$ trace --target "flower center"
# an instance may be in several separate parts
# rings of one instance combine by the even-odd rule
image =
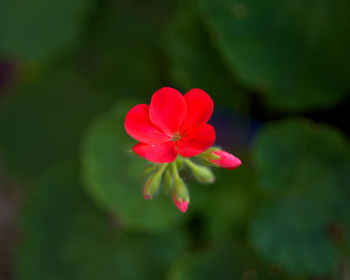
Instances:
[[[181,136],[179,132],[175,132],[172,137],[172,141],[176,142],[177,141],[181,139]]]

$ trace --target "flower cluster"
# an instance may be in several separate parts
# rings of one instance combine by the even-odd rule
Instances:
[[[154,163],[144,187],[144,199],[151,199],[163,183],[166,192],[171,192],[175,204],[180,211],[186,212],[189,202],[189,192],[179,172],[182,166],[187,166],[192,171],[195,178],[202,183],[212,183],[216,179],[209,168],[194,162],[188,159],[194,157],[200,159],[207,165],[232,169],[236,168],[242,163],[239,159],[228,153],[212,146],[214,144],[216,135],[214,127],[207,123],[213,113],[214,103],[207,93],[199,89],[193,89],[183,95],[178,91],[169,87],[164,87],[153,94],[150,105],[144,104],[135,105],[128,113],[125,120],[125,129],[130,136],[139,141],[132,149],[138,155]]]

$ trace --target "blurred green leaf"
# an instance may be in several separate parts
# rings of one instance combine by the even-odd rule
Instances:
[[[245,1],[229,0],[212,1],[208,0],[196,0],[198,9],[213,38],[215,43],[226,59],[233,72],[239,76],[246,85],[262,90],[270,104],[281,110],[294,111],[302,111],[329,107],[341,101],[348,92],[350,85],[348,75],[348,62],[350,58],[350,39],[348,35],[350,31],[350,23],[348,15],[350,11],[350,4],[340,1],[304,1],[300,0],[282,1],[277,0],[265,2],[254,0]]]
[[[267,279],[271,280],[274,279],[278,280],[287,279],[280,271],[275,271],[264,268],[261,265],[249,248],[242,244],[226,243],[213,248],[205,248],[181,256],[178,261],[174,262],[169,272],[168,280],[210,280],[218,278],[223,280],[228,279],[242,279],[246,280]]]
[[[253,241],[261,255],[269,262],[275,262],[283,266],[289,271],[297,273],[315,274],[319,275],[328,273],[335,266],[337,259],[337,252],[331,241],[331,237],[327,232],[332,223],[342,221],[350,214],[343,211],[343,217],[339,216],[340,209],[349,204],[350,168],[350,153],[349,144],[340,132],[325,125],[317,125],[302,119],[290,119],[269,124],[262,129],[257,138],[254,150],[254,160],[257,166],[258,176],[261,185],[270,195],[270,200],[265,201],[265,206],[258,212],[262,212],[253,223],[252,230]]]
[[[22,280],[43,279],[90,280],[105,279],[164,279],[164,274],[171,261],[183,251],[186,245],[186,238],[181,232],[175,231],[160,235],[146,235],[124,232],[118,225],[118,220],[114,221],[94,205],[90,199],[83,191],[80,186],[77,167],[73,164],[66,164],[61,167],[54,168],[41,177],[34,186],[34,190],[26,201],[21,213],[20,225],[21,231],[21,241],[19,247],[17,259],[17,276]]]
[[[256,248],[263,258],[272,263],[283,266],[288,271],[296,274],[319,275],[326,275],[335,268],[339,258],[338,253],[326,233],[327,226],[325,218],[322,214],[324,210],[318,208],[309,201],[299,197],[288,199],[282,199],[269,208],[264,210],[255,220],[252,225],[252,238]]]
[[[254,162],[257,168],[260,181],[262,186],[267,190],[271,191],[283,189],[297,190],[309,190],[323,192],[328,196],[332,195],[332,190],[344,189],[350,181],[348,170],[350,158],[350,147],[344,136],[337,130],[329,126],[318,124],[314,124],[308,120],[298,119],[288,119],[283,121],[270,123],[263,128],[257,137],[253,151],[254,155]]]
[[[259,205],[258,201],[262,199],[261,191],[256,187],[255,176],[252,176],[252,169],[245,165],[233,171],[229,170],[214,169],[217,179],[214,184],[205,186],[201,185],[195,185],[191,188],[192,200],[192,207],[202,215],[203,219],[203,231],[205,238],[211,242],[218,243],[224,240],[228,240],[234,236],[238,236],[246,226],[246,222],[251,219],[252,211]]]
[[[214,279],[220,275],[220,279],[235,279],[239,278],[240,271],[237,268],[237,263],[240,263],[240,260],[235,259],[233,256],[233,249],[228,246],[225,248],[221,248],[218,250],[199,252],[201,253],[184,256],[184,258],[174,265],[178,265],[173,268],[172,274],[170,278],[172,280],[180,280],[210,279]]]
[[[2,0],[0,3],[0,55],[28,62],[35,63],[41,62],[61,53],[74,48],[81,39],[85,24],[92,8],[94,3],[94,0],[74,0],[76,1],[64,0],[59,1],[53,0],[33,0],[29,1],[17,0]]]
[[[103,0],[94,11],[94,18],[89,24],[89,35],[84,39],[84,43],[78,52],[72,52],[46,67],[22,69],[19,79],[19,85],[13,89],[12,95],[8,103],[0,104],[0,145],[10,172],[22,176],[30,176],[37,175],[44,166],[77,153],[81,135],[94,116],[121,98],[129,96],[150,96],[159,86],[159,58],[158,41],[160,25],[163,17],[151,19],[151,14],[147,14],[134,3],[112,3]]]
[[[184,222],[187,216],[176,209],[170,196],[165,197],[162,193],[157,197],[151,201],[145,201],[142,194],[142,188],[144,181],[141,176],[143,167],[145,167],[147,162],[142,158],[134,154],[131,149],[135,143],[130,136],[127,135],[124,128],[124,121],[126,113],[139,102],[135,101],[126,102],[120,101],[116,105],[112,110],[104,115],[93,124],[89,130],[83,143],[82,152],[82,159],[84,175],[87,189],[91,195],[105,207],[119,216],[121,220],[127,227],[148,231],[163,231],[170,228],[173,228]]]
[[[10,172],[20,177],[32,177],[37,175],[49,165],[53,164],[57,160],[65,159],[77,153],[80,142],[80,138],[89,123],[93,118],[95,114],[105,109],[117,98],[113,92],[99,90],[98,86],[90,84],[81,72],[81,65],[77,65],[76,58],[69,57],[67,62],[63,60],[36,78],[29,81],[23,81],[17,86],[8,102],[1,104],[0,111],[0,149],[3,154]]]
[[[159,35],[163,21],[167,14],[166,8],[156,3],[133,1],[116,2],[106,1],[100,1],[94,20],[89,27],[89,36],[86,41],[86,45],[84,49],[84,55],[87,67],[85,73],[92,82],[98,84],[101,88],[115,91],[116,94],[126,96],[149,96],[160,87],[160,78],[163,73],[161,57],[159,50]]]
[[[215,98],[215,102],[218,102],[240,111],[247,111],[248,101],[248,95],[238,85],[232,78],[229,70],[221,59],[209,40],[208,35],[200,24],[199,17],[195,13],[189,1],[181,5],[173,19],[165,30],[165,37],[164,42],[165,48],[170,64],[170,73],[174,82],[179,85],[184,89],[188,90],[192,88],[200,88],[206,91]]]

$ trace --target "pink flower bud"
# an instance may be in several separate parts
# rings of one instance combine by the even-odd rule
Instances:
[[[212,152],[212,153],[220,157],[220,159],[214,160],[209,160],[213,163],[218,165],[223,168],[228,169],[234,169],[240,166],[241,164],[241,160],[229,153],[221,150],[219,150]]]
[[[187,211],[189,202],[182,199],[179,199],[179,201],[174,193],[173,194],[173,199],[176,206],[182,213],[183,211],[183,213]]]

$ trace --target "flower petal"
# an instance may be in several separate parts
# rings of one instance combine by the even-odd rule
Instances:
[[[184,96],[178,91],[172,88],[168,87],[164,87],[153,94],[150,106],[150,118],[151,122],[157,126],[167,134],[167,135],[172,136],[174,132],[178,132],[183,120],[186,113],[186,102]]]
[[[214,107],[214,103],[210,97],[207,93],[200,89],[192,89],[184,95],[187,105],[187,111],[180,131],[184,131],[191,128],[199,126],[206,123],[210,118],[213,112]]]
[[[191,157],[200,154],[206,150],[214,144],[215,140],[216,133],[214,127],[208,124],[204,124],[194,129],[187,130],[185,135],[183,135],[181,139],[177,142],[177,146],[179,154],[184,157]]]
[[[171,162],[175,160],[177,156],[177,150],[176,152],[175,142],[171,141],[170,141],[158,144],[149,144],[139,143],[135,145],[132,149],[135,153],[142,157],[146,158],[148,160],[153,162],[160,163]]]
[[[156,144],[165,142],[169,140],[169,136],[166,135],[154,125],[151,122],[149,118],[149,105],[143,104],[139,104],[131,109],[126,116],[124,125],[127,132],[130,136],[139,141],[144,143],[151,144]]]

